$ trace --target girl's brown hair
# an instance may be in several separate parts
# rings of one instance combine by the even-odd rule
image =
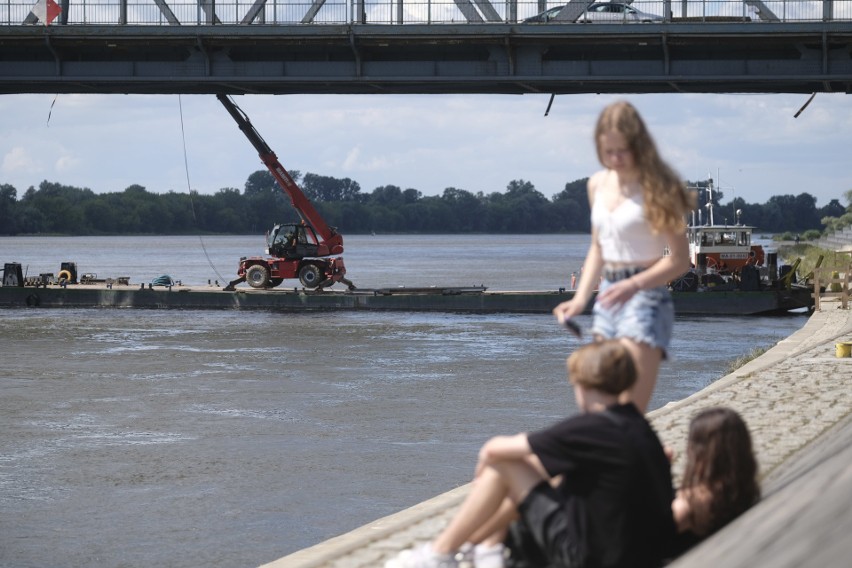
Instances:
[[[692,514],[692,531],[701,537],[711,534],[746,510],[760,498],[760,490],[757,478],[758,469],[748,428],[738,413],[731,409],[721,407],[703,410],[691,421],[687,447],[686,465],[681,488],[690,502]],[[709,505],[689,498],[702,492],[710,495]]]
[[[644,122],[636,109],[628,102],[620,101],[609,105],[602,112],[598,120],[595,131],[595,142],[599,161],[605,166],[600,144],[601,136],[605,133],[615,131],[624,136],[639,171],[639,182],[643,190],[646,218],[655,232],[677,231],[682,230],[685,224],[685,217],[695,206],[696,197],[693,193],[686,190],[685,185],[672,168],[660,158],[655,144]]]

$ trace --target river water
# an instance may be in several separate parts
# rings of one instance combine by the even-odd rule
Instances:
[[[468,482],[478,447],[489,435],[541,428],[576,409],[565,380],[564,359],[577,344],[546,315],[397,313],[280,313],[212,311],[0,309],[0,390],[0,565],[14,567],[255,566],[345,532]],[[347,237],[345,258],[350,277],[358,287],[484,285],[493,290],[555,289],[569,284],[570,272],[580,270],[588,236],[376,236]],[[258,237],[0,237],[0,262],[20,262],[30,275],[58,271],[61,262],[76,261],[79,271],[106,277],[129,276],[133,285],[166,273],[192,286],[232,279],[239,256],[260,254],[264,242]],[[805,324],[803,316],[677,318],[671,360],[663,365],[652,407],[688,396],[723,375],[729,361],[756,348],[769,347]]]

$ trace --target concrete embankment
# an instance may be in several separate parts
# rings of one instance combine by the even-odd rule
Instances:
[[[852,512],[849,508],[852,491],[852,358],[837,358],[836,343],[852,341],[852,310],[839,310],[839,303],[828,301],[810,317],[802,329],[757,358],[689,398],[667,405],[648,414],[664,443],[675,449],[679,457],[672,465],[676,479],[681,474],[688,425],[691,417],[703,408],[723,405],[732,407],[742,414],[751,430],[761,471],[764,499],[751,510],[675,562],[672,566],[749,566],[847,566],[852,553]],[[267,568],[375,567],[402,549],[430,539],[441,530],[466,495],[469,486],[463,486],[397,514],[386,517],[338,537],[267,564]],[[745,320],[742,329],[731,329],[731,333],[749,334]],[[718,356],[709,344],[707,356]]]

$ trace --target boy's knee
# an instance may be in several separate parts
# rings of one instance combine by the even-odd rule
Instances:
[[[501,481],[505,486],[510,499],[517,504],[521,502],[528,494],[531,489],[546,479],[537,469],[524,460],[503,460],[492,465],[493,471],[499,476]]]

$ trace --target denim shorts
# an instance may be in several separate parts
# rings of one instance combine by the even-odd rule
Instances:
[[[674,309],[670,291],[664,286],[641,290],[625,303],[607,309],[595,302],[593,309],[593,322],[592,333],[605,339],[616,338],[625,338],[662,349],[665,357],[671,339],[674,320]],[[600,293],[614,283],[604,279],[600,286]]]

